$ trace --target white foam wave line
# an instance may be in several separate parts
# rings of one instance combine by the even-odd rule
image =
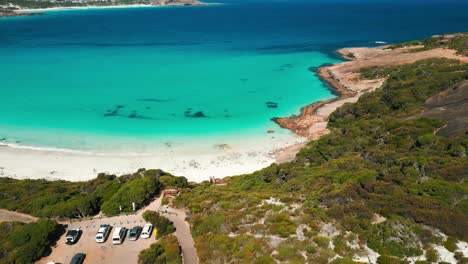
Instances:
[[[22,145],[10,143],[0,143],[0,147],[7,147],[17,149],[22,149],[34,151],[41,151],[61,153],[76,154],[84,155],[103,156],[149,156],[152,154],[144,153],[136,153],[132,152],[124,153],[103,153],[88,151],[69,149],[64,148],[46,147],[31,146],[27,145]]]

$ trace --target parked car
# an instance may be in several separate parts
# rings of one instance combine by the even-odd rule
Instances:
[[[141,233],[141,238],[150,238],[151,236],[151,231],[153,231],[153,225],[151,224],[147,224],[143,227],[143,231]]]
[[[70,244],[68,245],[74,244],[78,241],[81,233],[81,231],[78,227],[77,229],[71,229],[67,231],[66,236],[66,244]]]
[[[96,235],[95,239],[97,243],[104,243],[107,239],[109,235],[110,231],[110,225],[106,224],[101,224],[99,228]]]
[[[143,228],[142,232],[141,233],[141,238],[147,239],[150,238],[153,228],[153,225],[149,223],[147,223]]]
[[[86,255],[82,253],[78,253],[74,255],[70,262],[70,264],[81,264],[83,263],[86,256]]]
[[[127,231],[128,230],[124,227],[117,227],[114,232],[113,234],[112,241],[113,244],[122,244],[125,238]]]
[[[130,240],[134,241],[138,239],[142,231],[142,227],[140,226],[136,226],[132,228],[129,232],[129,240]]]

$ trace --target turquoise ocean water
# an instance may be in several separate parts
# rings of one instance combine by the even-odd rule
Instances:
[[[286,2],[252,1],[232,1],[224,4],[204,7],[111,9],[46,12],[46,16],[0,19],[0,138],[2,142],[31,146],[76,149],[112,148],[123,142],[136,148],[150,142],[204,140],[219,136],[230,137],[265,137],[268,129],[287,134],[269,119],[299,113],[300,107],[310,103],[332,97],[332,92],[313,74],[314,66],[341,61],[333,51],[337,48],[347,46],[375,45],[375,41],[394,42],[427,37],[433,34],[468,30],[467,3],[456,2],[447,5],[442,2],[375,1],[369,2],[345,1],[290,1]]]

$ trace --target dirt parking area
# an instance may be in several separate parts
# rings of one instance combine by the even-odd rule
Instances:
[[[61,224],[67,224],[69,229],[81,228],[82,232],[81,236],[77,243],[72,245],[65,244],[65,236],[64,234],[52,249],[51,254],[35,263],[45,264],[51,261],[65,264],[69,263],[74,255],[78,253],[86,253],[85,264],[106,263],[127,264],[137,263],[139,252],[150,247],[150,245],[156,242],[154,234],[148,239],[144,239],[140,238],[135,241],[130,241],[127,236],[121,245],[112,245],[112,236],[113,232],[117,227],[122,226],[130,229],[135,226],[139,226],[143,227],[146,223],[142,216],[143,212],[147,210],[159,211],[165,217],[172,221],[176,229],[175,235],[178,239],[182,252],[182,256],[184,264],[198,264],[199,261],[194,241],[191,235],[189,224],[185,221],[186,215],[184,210],[172,208],[167,206],[161,206],[162,196],[160,196],[146,207],[140,210],[135,214],[127,215],[123,215],[107,218],[108,217],[69,223],[61,222]],[[112,227],[108,239],[103,243],[96,243],[95,238],[96,232],[101,224],[108,224]]]
[[[52,250],[52,254],[36,263],[46,263],[50,261],[57,263],[62,263],[66,264],[70,262],[73,256],[78,253],[84,253],[86,256],[84,263],[137,263],[139,251],[150,247],[150,245],[156,241],[153,235],[148,239],[144,239],[140,238],[135,241],[130,241],[127,236],[122,244],[118,245],[112,245],[112,235],[117,226],[123,226],[129,229],[137,225],[143,227],[146,222],[138,215],[132,215],[130,216],[121,216],[112,218],[89,220],[91,221],[73,223],[69,224],[69,228],[80,228],[82,232],[81,236],[77,243],[72,245],[65,244],[65,235],[60,239]],[[108,239],[103,243],[96,243],[95,238],[96,232],[101,224],[110,224],[112,227]]]

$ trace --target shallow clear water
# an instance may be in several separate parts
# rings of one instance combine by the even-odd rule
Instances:
[[[0,19],[0,89],[2,101],[0,105],[0,139],[5,138],[4,142],[75,149],[113,148],[125,141],[128,147],[141,147],[147,142],[162,142],[174,140],[206,140],[217,137],[268,137],[266,130],[270,129],[285,134],[270,118],[300,113],[299,107],[334,96],[309,68],[340,61],[333,52],[338,47],[360,45],[375,45],[375,41],[393,42],[427,37],[434,34],[467,30],[468,17],[464,11],[468,4],[456,2],[446,6],[443,2],[375,2],[363,3],[311,1],[261,2],[234,1],[226,4],[203,7],[110,9],[47,12],[46,16]]]

